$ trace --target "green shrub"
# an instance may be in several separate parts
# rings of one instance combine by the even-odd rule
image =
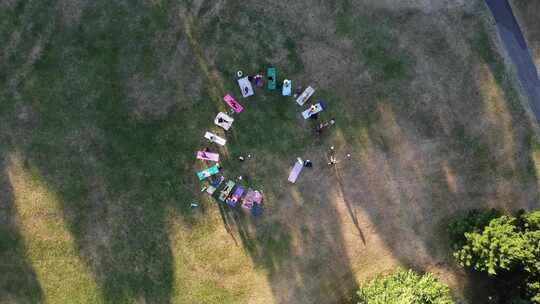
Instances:
[[[449,223],[448,228],[449,237],[451,246],[455,249],[463,246],[466,242],[465,233],[470,232],[479,232],[483,230],[485,226],[487,226],[491,220],[500,216],[500,213],[495,209],[485,210],[473,209],[457,217]]]
[[[435,278],[432,274],[428,273],[421,276],[410,270],[408,271],[400,270],[391,275],[379,277],[372,280],[362,286],[358,292],[360,301],[359,304],[385,304],[389,303],[400,304],[447,304],[454,303],[449,296],[449,288]]]

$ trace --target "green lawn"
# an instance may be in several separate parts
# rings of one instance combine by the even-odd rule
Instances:
[[[438,135],[432,113],[411,110],[416,96],[407,90],[415,75],[415,56],[399,45],[395,31],[402,21],[378,10],[375,15],[354,10],[350,0],[327,4],[335,23],[335,41],[321,41],[322,37],[306,30],[284,30],[296,27],[288,14],[261,14],[260,8],[230,0],[216,15],[212,1],[96,1],[91,3],[58,1],[14,0],[0,5],[0,126],[0,303],[276,303],[284,289],[269,283],[292,265],[298,267],[294,284],[311,284],[311,301],[344,287],[348,296],[356,284],[352,270],[329,278],[318,278],[319,268],[331,261],[343,257],[338,237],[311,232],[309,225],[317,226],[319,209],[300,210],[290,218],[309,219],[310,223],[290,223],[270,212],[258,221],[240,212],[228,210],[201,193],[195,173],[203,165],[195,160],[194,152],[210,144],[201,138],[206,130],[218,130],[212,123],[217,112],[226,108],[220,98],[229,91],[247,108],[236,119],[232,130],[227,133],[227,146],[220,149],[226,176],[249,175],[246,184],[265,192],[269,209],[283,212],[282,199],[289,194],[284,178],[295,157],[308,150],[322,152],[327,143],[339,139],[359,150],[373,148],[390,159],[397,143],[383,128],[380,107],[394,108],[398,116],[409,119],[424,139],[440,136],[450,151],[463,151],[478,165],[470,170],[487,176],[495,166],[502,177],[505,168],[493,163],[486,143],[463,127],[456,127],[451,134]],[[241,99],[234,76],[239,69],[251,75],[273,64],[281,77],[308,84],[310,67],[303,58],[308,47],[302,44],[309,35],[308,41],[334,46],[341,38],[350,41],[354,52],[347,54],[369,74],[369,84],[360,97],[328,87],[317,87],[316,99],[326,99],[331,107],[322,115],[324,119],[335,117],[339,123],[332,135],[318,142],[313,139],[314,121],[303,121],[292,98],[283,98],[279,92],[256,91],[256,97]],[[507,86],[502,65],[486,35],[481,34],[470,43],[477,48],[477,55],[492,69],[499,86]],[[535,180],[534,160],[528,158],[510,173]],[[321,239],[319,255],[303,258],[297,247],[309,248]],[[235,157],[252,153],[254,160],[240,165]],[[527,150],[536,147],[533,135],[529,133]],[[517,102],[512,115],[523,115]],[[190,209],[192,201],[200,202],[201,208]],[[313,278],[323,281],[320,286],[312,282]],[[296,240],[295,233],[307,236]]]
[[[192,230],[213,232],[222,220],[209,214],[216,204],[211,202],[196,210],[189,209],[189,203],[199,199],[194,152],[208,144],[201,140],[205,130],[211,128],[214,115],[223,105],[212,93],[212,78],[203,79],[199,94],[190,97],[186,92],[192,79],[201,79],[196,56],[185,55],[184,62],[174,72],[182,75],[164,75],[169,61],[178,56],[177,43],[182,40],[191,47],[182,18],[177,21],[179,3],[172,1],[119,3],[106,1],[97,1],[91,9],[85,9],[76,25],[65,24],[58,4],[35,1],[18,1],[14,6],[2,9],[1,39],[8,42],[14,30],[21,36],[12,49],[4,47],[7,57],[2,62],[0,111],[2,120],[3,158],[3,171],[16,170],[25,178],[32,177],[33,183],[20,185],[22,191],[35,191],[34,182],[48,192],[43,199],[48,204],[35,209],[21,211],[19,206],[33,197],[16,197],[16,189],[11,191],[13,229],[3,232],[2,259],[34,265],[17,268],[2,262],[3,283],[1,300],[63,302],[95,302],[126,303],[143,298],[152,303],[164,303],[173,297],[179,301],[188,303],[195,299],[208,303],[236,302],[246,292],[232,293],[219,283],[219,277],[192,277],[170,243],[169,229],[172,214],[179,214]],[[299,151],[311,134],[299,119],[298,112],[290,100],[285,101],[276,94],[263,94],[244,102],[247,109],[237,120],[226,148],[230,158],[222,162],[228,176],[245,173],[235,167],[235,157],[248,151],[261,159],[261,167],[254,173],[250,183],[261,188],[264,180],[273,175],[271,161]],[[195,42],[203,49],[210,43],[222,46],[213,59],[227,91],[238,95],[237,84],[232,76],[237,67],[253,73],[271,63],[271,51],[280,48],[287,49],[286,65],[277,69],[281,75],[297,75],[303,69],[293,38],[267,29],[281,26],[280,20],[253,16],[243,20],[232,17],[230,22],[220,20],[204,28],[203,39]],[[239,49],[238,40],[226,39],[227,35],[239,35],[241,23],[249,21],[257,17],[256,32],[266,31],[271,36],[253,35],[247,49]],[[49,236],[29,235],[26,226],[41,220],[41,212],[55,214],[42,220],[58,241],[49,242]],[[129,91],[142,91],[150,96],[140,102],[170,101],[155,106],[148,112],[137,113],[136,105]],[[263,233],[259,241],[269,250],[282,247]],[[21,108],[31,108],[30,122],[17,120]],[[189,247],[204,242],[206,234],[185,243],[175,245]],[[65,288],[58,280],[64,276],[72,277],[75,285]],[[14,153],[20,158],[20,168],[10,169]],[[27,275],[28,285],[9,278]],[[195,253],[199,259],[209,254],[204,251]],[[222,258],[216,255],[208,264],[216,263]],[[81,268],[70,273],[65,266]],[[196,282],[185,283],[183,275],[190,278]],[[269,234],[280,228],[269,225]],[[272,159],[264,159],[264,155],[274,155]],[[30,58],[37,47],[39,53]],[[208,212],[210,220],[202,219]],[[194,32],[199,30],[195,21]]]

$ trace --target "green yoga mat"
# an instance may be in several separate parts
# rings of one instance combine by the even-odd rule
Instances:
[[[199,180],[203,180],[209,177],[218,173],[219,171],[219,167],[216,165],[213,166],[208,168],[197,173]]]
[[[268,90],[274,90],[276,89],[277,75],[276,69],[272,67],[271,67],[267,69],[267,86]]]

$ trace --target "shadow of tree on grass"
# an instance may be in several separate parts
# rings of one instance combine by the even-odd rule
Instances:
[[[0,298],[0,302],[9,303],[38,303],[43,301],[43,294],[35,271],[27,256],[27,253],[17,224],[13,193],[11,189],[6,166],[7,158],[5,147],[0,148],[0,189],[2,189],[0,196]]]

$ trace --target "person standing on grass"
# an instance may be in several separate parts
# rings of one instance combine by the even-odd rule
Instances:
[[[334,146],[330,146],[330,160],[328,164],[329,165],[333,165],[337,164],[337,160],[334,153],[335,152],[335,148]]]
[[[244,175],[244,176],[241,175],[237,177],[238,181],[246,181],[247,183],[248,179],[248,176]]]
[[[331,155],[330,158],[330,163],[329,161],[328,165],[335,165],[337,164],[337,160],[335,156],[333,155]]]

